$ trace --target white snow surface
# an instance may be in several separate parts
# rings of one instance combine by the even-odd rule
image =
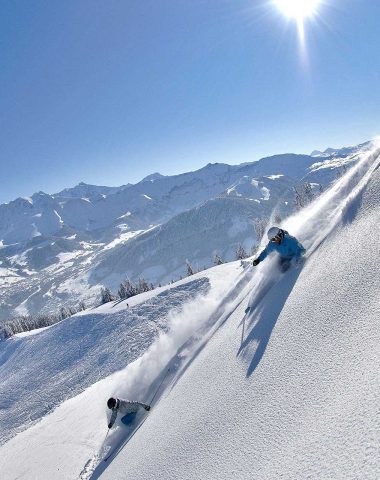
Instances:
[[[0,343],[0,421],[2,441],[9,440],[0,447],[0,470],[4,479],[175,479],[188,480],[211,479],[378,479],[380,475],[380,413],[379,409],[380,331],[380,277],[378,271],[379,248],[380,188],[379,149],[368,154],[310,206],[288,220],[283,226],[297,236],[307,249],[307,261],[303,267],[295,268],[279,277],[270,259],[256,267],[242,267],[236,262],[213,268],[165,288],[130,299],[130,303],[109,304],[73,317],[31,336],[12,338]],[[147,420],[109,464],[95,465],[107,430],[105,401],[110,394],[148,402],[169,363],[170,373]],[[125,432],[119,427],[105,441],[110,448],[116,448]],[[243,313],[249,303],[251,312]]]
[[[379,244],[369,232],[379,234],[380,202],[379,152],[343,179],[317,203],[289,222],[289,227],[298,225],[298,235],[309,248],[309,260],[301,272],[294,270],[284,277],[258,303],[255,285],[262,274],[267,277],[270,266],[266,264],[252,276],[250,304],[257,307],[244,318],[245,302],[238,306],[195,359],[173,389],[160,403],[142,429],[129,443],[101,477],[105,479],[207,479],[253,479],[322,479],[376,479],[380,477],[380,419],[379,404],[380,330],[379,326],[380,312],[378,261],[380,252]],[[318,224],[322,244],[309,241]]]

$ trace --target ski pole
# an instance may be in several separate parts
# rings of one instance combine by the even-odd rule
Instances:
[[[110,431],[110,428],[108,428],[107,432],[104,438],[103,443],[103,445],[106,440]]]

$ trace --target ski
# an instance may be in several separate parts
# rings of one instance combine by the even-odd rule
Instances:
[[[107,462],[113,457],[117,455],[133,437],[141,427],[147,419],[149,415],[147,411],[143,416],[137,423],[137,425],[133,426],[132,424],[132,427],[130,435],[119,445],[115,448],[111,450],[109,454],[104,458],[103,457],[103,462]]]

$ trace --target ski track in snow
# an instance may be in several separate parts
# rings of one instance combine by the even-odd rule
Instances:
[[[222,266],[226,273],[225,277],[220,277],[217,267],[208,271],[208,279],[204,277],[205,271],[185,280],[176,288],[170,289],[176,291],[180,287],[188,289],[191,299],[183,299],[182,308],[177,311],[172,309],[173,303],[169,293],[165,299],[170,310],[167,321],[167,332],[163,332],[141,357],[129,364],[125,369],[117,371],[108,377],[95,383],[82,393],[66,401],[38,423],[9,441],[1,448],[4,460],[7,456],[5,452],[10,451],[12,456],[19,448],[24,449],[18,440],[26,441],[30,450],[40,450],[44,458],[44,475],[56,478],[70,478],[94,467],[104,436],[105,428],[107,424],[105,403],[111,393],[132,398],[145,398],[147,402],[155,386],[155,381],[181,346],[181,357],[186,358],[191,353],[191,345],[186,340],[206,326],[207,322],[218,307],[224,297],[231,298],[239,291],[239,277],[246,277],[247,272],[241,272],[240,261]],[[74,449],[70,455],[75,457],[69,468],[71,474],[57,472],[57,445],[63,441],[57,437],[56,425],[59,425],[59,435],[66,439],[64,443]],[[110,307],[106,305],[98,308],[97,312],[110,314],[119,309],[125,316],[125,308],[121,304]],[[120,443],[120,435],[114,431],[110,433],[109,444],[113,448]],[[3,463],[0,456],[0,468],[9,468],[9,463]],[[232,278],[236,279],[236,286],[231,289],[229,285]],[[152,296],[147,303],[154,301],[154,292],[148,292]],[[74,322],[80,319],[78,315],[70,318]],[[71,327],[65,319],[61,324]],[[204,284],[203,295],[199,287]],[[43,431],[44,441],[39,439]],[[140,341],[145,339],[142,331]],[[208,292],[210,279],[212,287]],[[32,390],[37,390],[35,382]],[[113,317],[108,315],[107,322]],[[54,423],[50,422],[51,418],[55,418]],[[48,331],[57,327],[53,325]],[[60,461],[65,457],[59,455]],[[62,448],[67,454],[67,448]],[[82,432],[78,437],[77,431]],[[39,338],[40,334],[33,336]],[[139,299],[135,297],[131,301]],[[47,347],[48,353],[51,347]],[[101,349],[98,353],[103,354]]]
[[[197,298],[196,302],[185,304],[180,312],[176,316],[171,315],[168,332],[162,334],[143,356],[134,362],[107,383],[108,393],[125,398],[141,398],[146,400],[159,394],[152,406],[156,404],[169,384],[172,388],[203,348],[206,342],[241,302],[247,294],[247,286],[249,282],[250,273],[246,270],[237,276],[236,283],[231,286],[229,281],[224,281],[216,288],[212,289],[208,295]],[[133,437],[135,432],[130,432],[122,427],[107,436],[107,441],[102,446],[86,464],[80,475],[81,480],[96,479],[113,460],[114,456],[105,464],[102,459],[110,452],[118,451]],[[160,377],[167,381],[160,387]],[[160,388],[156,390],[158,384]]]
[[[107,314],[90,313],[74,316],[35,335],[30,336],[14,337],[0,343],[0,375],[2,379],[0,387],[0,442],[3,443],[19,431],[28,427],[52,410],[63,401],[76,395],[97,381],[124,367],[137,358],[154,342],[160,331],[166,331],[169,312],[177,309],[201,292],[206,293],[209,287],[208,278],[202,278],[195,281],[167,290],[137,306],[113,312],[111,307]],[[38,393],[35,388],[36,384],[41,387]]]
[[[380,312],[378,269],[374,260],[379,258],[379,245],[368,232],[378,231],[380,195],[379,161],[378,153],[364,160],[360,167],[338,183],[333,191],[327,193],[323,210],[317,203],[299,216],[299,231],[304,233],[304,243],[309,239],[307,226],[319,227],[317,241],[311,243],[308,263],[301,269],[295,269],[277,279],[276,288],[269,289],[262,299],[262,284],[254,287],[251,296],[253,311],[244,317],[244,301],[229,318],[227,327],[219,329],[168,398],[163,398],[152,419],[103,474],[102,479],[154,479],[165,478],[187,480],[217,478],[221,480],[261,478],[270,479],[378,479],[380,474],[378,463],[380,420],[377,398],[380,385],[378,375],[380,360],[378,345],[380,340],[379,320]],[[269,261],[256,271],[252,279],[269,278],[272,266]],[[147,457],[142,453],[143,445],[149,439],[150,448]],[[377,184],[371,183],[367,193],[368,181],[377,174]]]

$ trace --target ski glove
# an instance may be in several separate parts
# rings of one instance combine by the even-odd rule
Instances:
[[[258,259],[253,260],[252,264],[253,266],[257,266],[260,262],[261,261],[257,258]]]
[[[146,411],[149,411],[151,407],[149,405],[145,405],[144,408]]]
[[[111,424],[113,423],[109,423],[108,425],[108,429],[111,429],[113,425]]]

